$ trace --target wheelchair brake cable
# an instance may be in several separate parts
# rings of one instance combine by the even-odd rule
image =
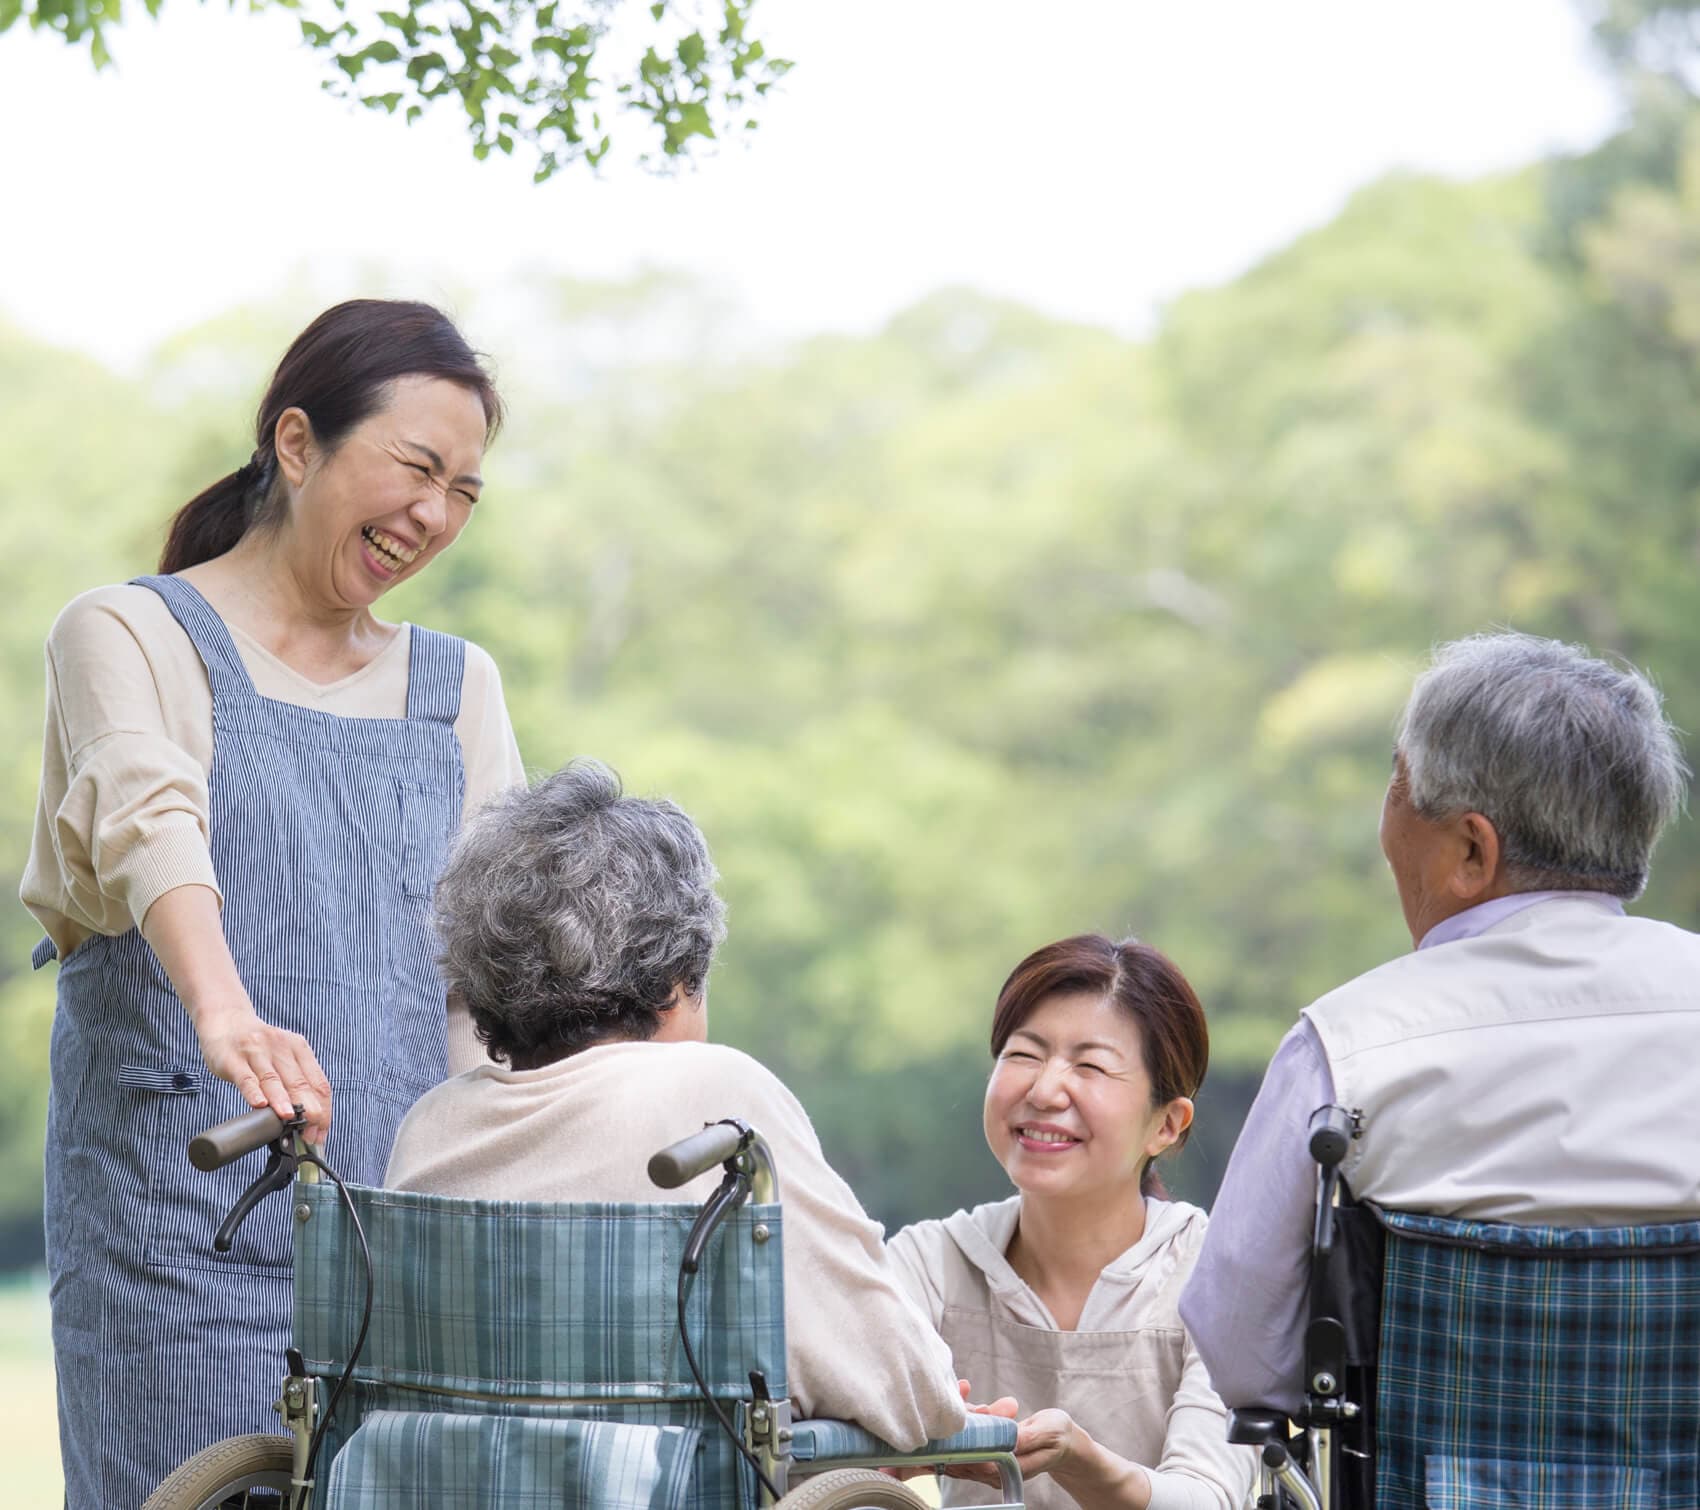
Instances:
[[[372,1313],[375,1287],[373,1266],[367,1239],[353,1202],[342,1179],[316,1155],[304,1152],[300,1159],[317,1167],[334,1183],[359,1240],[366,1280],[366,1286],[361,1324],[347,1363],[319,1417],[310,1445],[303,1476],[303,1484],[312,1486],[317,1458],[328,1426],[351,1380],[367,1337]]]
[[[697,1270],[696,1258],[720,1219],[749,1192],[748,1179],[728,1166],[727,1175],[698,1218],[679,1268],[677,1288],[678,1329],[686,1361],[694,1381],[727,1438],[752,1469],[761,1485],[775,1502],[780,1499],[779,1493],[710,1390],[699,1367],[691,1345],[687,1321],[687,1301],[689,1285]]]

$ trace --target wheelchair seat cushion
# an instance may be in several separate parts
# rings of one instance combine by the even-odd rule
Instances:
[[[327,1510],[478,1510],[493,1505],[522,1510],[683,1510],[700,1432],[695,1428],[565,1419],[388,1411],[369,1412],[336,1458],[327,1485]]]

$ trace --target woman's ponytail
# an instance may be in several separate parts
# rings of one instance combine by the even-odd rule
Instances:
[[[256,514],[263,506],[269,480],[263,473],[273,470],[250,462],[209,486],[184,506],[172,517],[158,568],[160,574],[172,574],[214,558],[232,549],[255,521]]]

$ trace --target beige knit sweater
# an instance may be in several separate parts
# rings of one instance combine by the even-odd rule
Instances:
[[[220,891],[209,851],[207,783],[213,748],[211,692],[200,656],[159,595],[143,586],[121,585],[84,592],[62,611],[47,640],[47,696],[42,776],[30,855],[20,889],[21,898],[65,958],[90,933],[122,934],[140,922],[155,899],[177,886],[196,884]],[[412,630],[406,624],[362,670],[326,686],[309,681],[233,625],[231,636],[261,696],[341,716],[395,718],[405,715]],[[457,729],[466,772],[465,811],[525,779],[495,664],[486,653],[469,643]],[[460,1070],[485,1058],[462,1012],[450,1017],[450,1069]]]
[[[670,1195],[656,1189],[646,1175],[650,1154],[722,1117],[741,1117],[763,1134],[773,1153],[783,1207],[788,1369],[793,1394],[804,1415],[851,1419],[905,1451],[960,1429],[965,1420],[948,1349],[906,1296],[882,1245],[883,1233],[826,1161],[808,1117],[784,1085],[755,1060],[727,1046],[705,1043],[624,1042],[597,1046],[541,1069],[520,1072],[488,1064],[445,1081],[416,1102],[398,1133],[385,1182],[393,1188],[468,1197],[541,1201],[703,1201],[718,1182],[718,1169]]]

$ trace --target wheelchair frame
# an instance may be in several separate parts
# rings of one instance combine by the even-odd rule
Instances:
[[[683,1307],[687,1287],[722,1220],[746,1203],[779,1204],[779,1184],[770,1149],[754,1127],[728,1118],[661,1150],[649,1162],[650,1179],[663,1189],[678,1188],[720,1164],[725,1172],[721,1184],[698,1211],[680,1263],[679,1330],[688,1359],[691,1351]],[[228,1252],[240,1224],[261,1200],[298,1182],[315,1183],[325,1176],[337,1185],[364,1252],[366,1237],[342,1181],[303,1137],[304,1120],[300,1108],[288,1124],[263,1108],[206,1130],[191,1141],[190,1158],[196,1167],[209,1172],[263,1146],[269,1149],[265,1167],[228,1214],[213,1242],[216,1252]],[[365,1253],[368,1288],[363,1322],[345,1370],[325,1401],[321,1380],[309,1372],[303,1355],[294,1345],[286,1351],[287,1373],[274,1406],[292,1443],[287,1487],[278,1468],[253,1476],[280,1493],[280,1510],[314,1510],[319,1447],[342,1394],[352,1377],[365,1339],[372,1306],[371,1254]],[[792,1474],[800,1466],[792,1451],[796,1425],[789,1400],[770,1398],[761,1374],[751,1373],[751,1397],[743,1401],[741,1430],[732,1426],[711,1394],[703,1396],[743,1457],[757,1470],[757,1503],[766,1507],[787,1498]],[[998,1470],[1002,1502],[988,1510],[1022,1510],[1022,1486],[1012,1441],[1001,1448],[947,1449],[932,1443],[911,1454],[888,1450],[810,1460],[810,1474],[847,1469],[898,1467],[942,1469],[956,1465],[991,1464]],[[264,1443],[278,1440],[233,1438],[208,1448],[175,1471],[152,1495],[143,1510],[176,1510],[184,1501],[163,1496],[191,1467],[246,1440]]]
[[[1374,1503],[1373,1403],[1375,1395],[1375,1312],[1379,1303],[1379,1229],[1360,1212],[1338,1172],[1351,1141],[1362,1135],[1361,1118],[1340,1105],[1326,1105],[1311,1114],[1308,1149],[1317,1166],[1316,1198],[1311,1253],[1310,1312],[1304,1339],[1304,1405],[1296,1418],[1275,1410],[1237,1409],[1229,1411],[1229,1440],[1261,1448],[1260,1510],[1335,1510],[1342,1479],[1350,1475],[1354,1491],[1349,1499],[1355,1510],[1368,1510]],[[1342,1230],[1351,1236],[1351,1253],[1341,1247]],[[1340,1225],[1345,1212],[1354,1213],[1345,1229]]]

